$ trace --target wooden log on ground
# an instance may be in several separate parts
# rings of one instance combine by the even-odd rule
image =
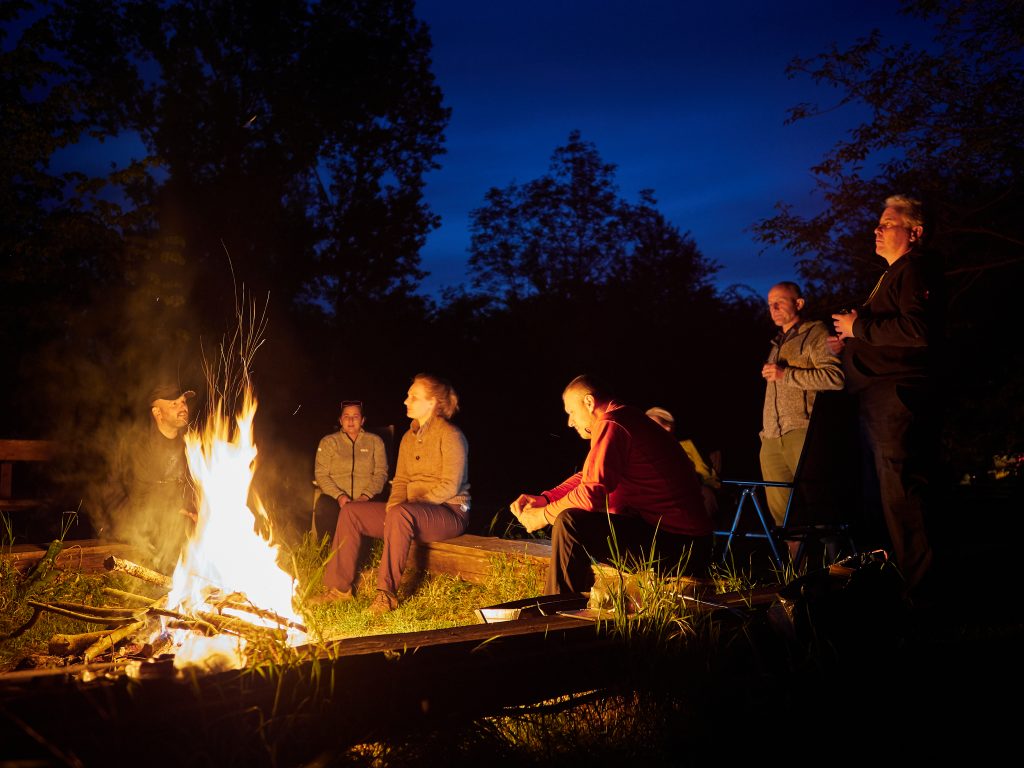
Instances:
[[[617,675],[619,650],[593,623],[553,617],[515,623],[514,634],[482,625],[439,631],[441,639],[426,632],[345,640],[330,655],[267,675],[255,675],[247,669],[184,678],[174,673],[138,680],[99,678],[83,684],[72,677],[104,668],[97,663],[27,674],[0,675],[0,740],[15,729],[4,729],[3,712],[17,713],[20,722],[31,726],[48,745],[71,748],[86,766],[109,760],[111,742],[129,754],[155,755],[154,750],[166,750],[165,756],[184,763],[241,764],[253,745],[253,722],[274,728],[275,745],[297,763],[312,764],[319,753],[342,754],[348,746],[397,732],[498,712],[502,709],[602,687]]]
[[[155,598],[148,597],[108,587],[103,587],[102,592],[106,595],[120,599],[128,602],[135,603],[140,606],[150,606],[157,602]]]
[[[96,539],[66,541],[55,563],[59,568],[80,570],[84,572],[102,572],[103,562],[110,554],[126,558],[138,558],[140,554],[137,548],[127,544]],[[11,565],[16,570],[24,573],[37,563],[47,553],[47,547],[34,544],[23,544],[0,548],[0,558]]]
[[[103,561],[104,568],[108,571],[122,572],[140,580],[170,589],[172,585],[172,579],[163,574],[131,561],[111,555]]]
[[[50,655],[57,656],[78,656],[97,641],[111,634],[117,630],[103,630],[101,631],[78,634],[56,634],[51,637],[48,646]]]
[[[82,655],[85,662],[89,662],[93,660],[97,657],[113,649],[119,642],[135,632],[139,631],[144,627],[146,622],[135,622],[118,628],[98,639],[87,648],[85,650]]]
[[[55,604],[50,604],[28,599],[24,604],[39,611],[46,611],[70,618],[89,623],[102,624],[109,626],[131,622],[134,617],[130,615],[126,616],[122,613],[113,617],[102,610],[98,613],[67,609]],[[91,609],[90,605],[84,608]]]
[[[433,573],[445,573],[457,576],[473,583],[483,583],[491,576],[493,559],[497,557],[508,558],[515,562],[520,562],[524,567],[537,568],[542,578],[546,573],[550,557],[550,544],[544,541],[532,540],[513,540],[467,534],[449,540],[415,545],[410,552],[408,567]]]

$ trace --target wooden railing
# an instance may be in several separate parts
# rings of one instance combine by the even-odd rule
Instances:
[[[15,481],[14,472],[17,464],[28,462],[49,462],[55,457],[57,443],[47,440],[35,440],[5,439],[0,441],[0,511],[10,511],[35,508],[45,504],[45,500],[40,498],[20,496]]]

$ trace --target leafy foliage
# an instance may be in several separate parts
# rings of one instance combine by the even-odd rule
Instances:
[[[283,318],[324,329],[341,305],[365,305],[410,293],[420,276],[418,249],[437,221],[422,199],[423,174],[436,166],[448,113],[429,67],[430,37],[408,1],[337,0],[264,5],[239,2],[156,3],[125,0],[107,3],[54,1],[3,4],[5,48],[0,61],[0,83],[5,95],[0,120],[6,138],[0,168],[3,209],[3,323],[5,348],[26,351],[21,376],[54,379],[55,388],[20,394],[37,410],[58,391],[90,392],[93,379],[133,380],[139,369],[162,369],[190,378],[197,366],[190,362],[204,335],[216,339],[230,319],[239,282],[255,297],[269,295],[282,340],[290,333]],[[85,154],[135,157],[105,169]],[[130,403],[128,392],[113,399]]]
[[[618,197],[614,176],[616,166],[603,162],[594,144],[583,140],[579,131],[572,131],[566,144],[554,150],[548,174],[528,183],[488,190],[484,206],[473,211],[470,265],[476,289],[496,294],[508,305],[532,296],[561,301],[588,297],[599,288],[636,278],[646,288],[661,286],[662,291],[704,289],[717,267],[704,259],[688,235],[681,235],[656,209],[653,193],[645,190],[635,206]],[[659,280],[667,272],[670,279],[667,283]]]
[[[1012,0],[980,0],[968,4],[946,0],[916,0],[902,4],[909,24],[929,24],[934,34],[930,46],[890,45],[878,31],[845,50],[834,48],[809,59],[795,59],[788,68],[791,76],[804,76],[839,93],[838,105],[799,104],[790,110],[790,121],[803,120],[849,104],[866,108],[869,117],[835,145],[813,170],[824,205],[820,214],[805,216],[782,202],[776,215],[757,224],[758,237],[765,243],[783,245],[797,257],[801,272],[825,303],[843,307],[864,300],[883,265],[871,252],[871,232],[887,195],[903,192],[920,197],[932,211],[926,225],[926,243],[934,259],[942,263],[948,282],[949,390],[957,392],[958,408],[951,409],[947,451],[956,465],[982,464],[992,453],[1019,446],[1024,436],[1024,415],[1013,404],[1024,373],[1024,359],[997,309],[1015,302],[1015,287],[1024,276],[1024,186],[1024,7]],[[993,389],[1006,389],[1007,397],[992,398]]]

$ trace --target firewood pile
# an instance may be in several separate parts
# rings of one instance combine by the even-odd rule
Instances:
[[[242,592],[225,594],[215,589],[208,590],[200,609],[172,610],[166,606],[172,585],[172,578],[137,563],[111,555],[103,563],[105,570],[122,573],[163,590],[164,594],[152,597],[107,587],[101,592],[117,604],[95,605],[68,602],[29,600],[24,603],[34,611],[30,618],[7,637],[14,638],[31,629],[42,614],[47,612],[80,621],[84,631],[73,634],[54,634],[49,640],[48,649],[52,665],[79,663],[108,662],[107,667],[126,667],[127,673],[139,668],[137,662],[174,659],[176,629],[206,637],[222,636],[238,640],[251,653],[264,653],[277,662],[283,659],[289,630],[306,631],[304,625],[253,604]]]

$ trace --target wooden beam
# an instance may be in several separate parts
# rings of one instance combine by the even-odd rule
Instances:
[[[17,461],[32,461],[43,462],[52,460],[56,454],[57,442],[47,440],[22,440],[0,439],[0,461],[8,462]]]
[[[64,546],[55,563],[59,568],[78,568],[85,572],[99,572],[104,570],[103,562],[108,556],[113,555],[130,559],[142,556],[136,547],[126,544],[95,539],[64,542]],[[47,551],[47,547],[33,544],[23,544],[0,549],[0,558],[12,565],[14,569],[24,572],[40,560]]]
[[[483,583],[489,578],[494,557],[501,557],[521,562],[525,566],[539,569],[541,576],[546,575],[551,550],[549,543],[535,540],[510,540],[470,534],[466,534],[449,540],[417,545],[411,550],[407,566],[420,571],[452,574],[472,583]]]

